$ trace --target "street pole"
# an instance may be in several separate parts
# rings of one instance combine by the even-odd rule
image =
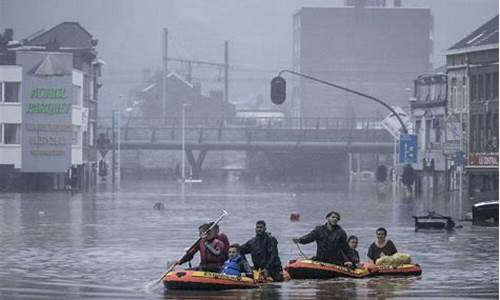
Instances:
[[[397,112],[393,108],[383,101],[379,99],[361,92],[341,86],[312,76],[306,74],[285,69],[286,70],[281,70],[278,74],[277,78],[280,78],[282,73],[288,73],[309,79],[329,86],[351,93],[355,94],[362,97],[367,98],[378,103],[382,105],[392,112],[392,113],[397,119],[401,125],[404,134],[408,134],[408,130]]]
[[[162,60],[162,114],[163,122],[167,123],[166,122],[167,98],[166,92],[167,88],[166,86],[167,84],[168,60],[168,30],[167,28],[163,28],[163,32],[162,55],[163,53]]]
[[[459,168],[459,213],[459,217],[462,218],[462,183],[463,165],[460,165]],[[462,155],[463,151],[463,112],[461,108],[460,117],[460,155]],[[459,160],[462,161],[462,159]]]
[[[186,182],[185,181],[185,110],[188,105],[189,107],[189,104],[184,103],[182,106],[182,147],[181,166],[181,175],[182,183]]]
[[[229,64],[228,41],[225,41],[224,46],[224,91],[223,112],[223,120],[224,126],[226,123],[226,107],[229,102],[228,90],[229,90],[228,84],[229,80],[228,76]]]
[[[116,153],[116,138],[115,134],[116,130],[116,119],[116,112],[113,108],[112,113],[112,168],[111,166],[112,172],[112,185],[114,189],[115,183],[115,173]]]

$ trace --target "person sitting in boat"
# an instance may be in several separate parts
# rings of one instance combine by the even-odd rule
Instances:
[[[200,251],[200,264],[197,268],[193,268],[193,269],[211,272],[219,272],[225,260],[225,246],[223,242],[216,238],[215,234],[213,230],[209,230],[210,226],[209,224],[204,224],[199,227],[200,241],[191,248],[186,253],[179,261],[175,262],[175,266],[192,260],[196,252]]]
[[[354,235],[352,235],[348,237],[347,242],[349,246],[349,257],[353,258],[352,259],[353,267],[359,265],[360,260],[358,251],[356,249],[358,245],[358,237]]]
[[[270,233],[266,232],[266,222],[260,219],[256,224],[255,230],[256,236],[240,246],[240,251],[241,255],[251,254],[254,270],[261,270],[264,278],[271,277],[275,281],[283,281],[283,271],[281,261],[278,254],[278,241]]]
[[[224,255],[227,260],[228,256],[228,252],[230,245],[227,235],[221,232],[218,224],[217,224],[213,227],[212,231],[213,229],[215,236],[215,238],[223,242],[225,246],[225,248]],[[210,222],[209,225],[212,226],[213,222]]]
[[[350,249],[347,243],[347,236],[344,230],[337,224],[340,219],[340,214],[335,211],[330,211],[326,216],[327,222],[323,225],[315,227],[311,232],[299,238],[292,238],[293,243],[307,244],[315,241],[317,245],[316,255],[312,259],[312,260],[340,265],[351,266],[354,260],[350,255]]]
[[[226,275],[230,275],[241,276],[242,273],[248,277],[252,277],[253,273],[247,261],[240,253],[240,244],[233,244],[229,246],[228,253],[228,259],[224,263],[222,269],[222,273]]]
[[[376,263],[376,260],[383,256],[393,255],[398,252],[394,244],[391,240],[386,239],[387,235],[387,229],[381,227],[376,230],[376,241],[371,244],[368,251],[367,255],[370,263]]]

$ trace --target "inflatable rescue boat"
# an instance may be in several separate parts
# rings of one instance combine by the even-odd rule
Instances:
[[[292,279],[324,279],[340,277],[364,278],[372,275],[377,271],[372,271],[366,268],[362,268],[350,269],[346,267],[333,264],[316,261],[305,259],[299,259],[301,260],[292,261],[284,268],[289,274]]]
[[[365,264],[364,267],[365,267],[373,272],[378,275],[421,275],[422,271],[422,268],[417,264],[403,264],[399,266],[395,267],[396,266],[383,266],[371,264]]]
[[[167,274],[163,280],[163,283],[166,288],[170,290],[216,290],[239,289],[245,289],[258,288],[259,284],[252,278],[243,276],[240,277],[209,272],[185,270],[175,270]]]

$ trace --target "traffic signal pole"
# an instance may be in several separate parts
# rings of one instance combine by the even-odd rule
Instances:
[[[391,111],[395,115],[397,119],[400,123],[404,134],[409,133],[405,125],[396,111],[390,106],[386,103],[381,100],[374,97],[355,90],[350,89],[330,82],[316,78],[312,76],[305,74],[285,69],[280,71],[277,78],[280,78],[282,73],[288,73],[309,79],[329,86],[346,91],[347,92],[355,94],[369,99],[378,103],[382,105]],[[284,97],[282,101],[284,101]]]

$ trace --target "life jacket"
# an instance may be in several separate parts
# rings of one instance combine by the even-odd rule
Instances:
[[[223,253],[225,249],[224,244],[223,242],[217,239],[213,239],[213,240],[209,242],[213,248],[220,250],[221,250],[221,255],[217,256],[213,255],[206,247],[204,243],[204,242],[201,241],[199,245],[200,255],[200,264],[204,265],[207,264],[212,264],[217,265],[220,267],[223,263],[225,258]]]
[[[226,260],[222,268],[222,273],[228,275],[234,275],[238,276],[241,275],[240,264],[240,263],[242,259],[241,255],[237,255],[237,256],[231,259]]]

